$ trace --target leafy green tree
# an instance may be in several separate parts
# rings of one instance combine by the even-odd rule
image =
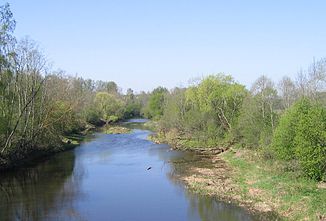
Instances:
[[[276,130],[273,139],[272,146],[276,154],[280,159],[287,160],[293,159],[298,160],[306,175],[316,180],[325,179],[326,171],[326,111],[324,107],[319,104],[315,104],[307,99],[302,99],[296,103],[288,110],[284,113]]]
[[[298,126],[296,129],[296,134],[294,142],[296,146],[295,153],[306,175],[314,179],[318,180],[322,179],[326,180],[326,110],[319,105],[315,105],[310,108],[308,113],[304,116],[299,117]]]
[[[124,96],[125,100],[124,118],[127,119],[140,116],[141,107],[141,103],[140,100],[137,99],[137,96],[136,96],[131,88],[130,87],[127,91],[127,94]]]
[[[185,89],[181,88],[174,88],[170,93],[166,95],[164,108],[163,115],[160,121],[160,125],[162,130],[168,130],[172,128],[176,128],[179,131],[185,131],[185,127],[184,120],[185,122],[186,104],[185,93]]]
[[[295,159],[295,145],[294,141],[296,134],[296,128],[298,119],[301,114],[307,114],[307,112],[310,107],[310,103],[306,100],[302,100],[294,104],[294,105],[290,108],[281,116],[279,124],[274,133],[273,137],[272,146],[276,153],[278,158],[285,160]]]
[[[159,87],[155,89],[154,89],[151,94],[150,93],[149,99],[145,113],[145,116],[149,118],[159,119],[163,114],[165,96],[168,92],[167,88]]]
[[[110,122],[114,122],[121,118],[122,116],[121,109],[123,105],[121,100],[118,99],[113,95],[106,92],[98,92],[96,95],[95,100],[95,104],[101,114],[101,116],[106,123],[107,124]]]
[[[186,92],[186,99],[190,109],[200,113],[203,116],[197,119],[202,123],[198,124],[202,129],[207,128],[206,132],[210,132],[211,136],[216,136],[217,139],[223,139],[232,129],[234,125],[236,125],[242,104],[243,100],[247,93],[244,86],[235,82],[232,77],[228,75],[219,74],[209,76],[202,80],[197,86],[189,88]]]
[[[182,135],[186,139],[194,140],[194,145],[198,145],[205,146],[206,144],[210,146],[217,145],[217,143],[226,141],[232,139],[231,132],[237,123],[239,116],[243,100],[248,92],[246,90],[244,86],[237,83],[228,75],[219,74],[208,76],[196,84],[186,89],[182,89],[176,88],[169,94],[165,96],[165,102],[163,115],[160,122],[161,129],[165,131],[174,130],[174,133],[169,133],[178,136]]]
[[[0,99],[0,145],[3,147],[7,136],[10,129],[10,123],[13,116],[13,108],[12,103],[14,102],[15,96],[10,87],[14,79],[14,74],[10,64],[10,56],[13,52],[12,48],[14,47],[15,39],[13,35],[16,23],[14,19],[8,3],[7,4],[0,6]]]
[[[4,69],[4,68],[8,68],[9,64],[9,60],[8,56],[10,56],[13,52],[13,47],[16,41],[15,37],[13,35],[14,29],[15,31],[16,22],[13,17],[13,13],[11,12],[10,7],[8,3],[4,5],[0,6],[0,69],[1,73]]]

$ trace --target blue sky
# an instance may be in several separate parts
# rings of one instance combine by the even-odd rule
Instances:
[[[238,81],[248,86],[263,73],[276,81],[284,75],[295,76],[299,68],[306,68],[314,58],[326,57],[326,1],[274,0],[245,1],[167,0],[117,0],[111,1],[51,0],[8,0],[17,22],[16,37],[28,36],[37,41],[55,68],[60,68],[73,75],[77,73],[83,77],[98,80],[114,80],[125,90],[130,87],[136,91],[152,89],[160,85],[170,88],[187,84],[188,80],[205,75],[222,72],[231,74]]]

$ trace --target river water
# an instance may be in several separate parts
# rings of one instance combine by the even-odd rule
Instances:
[[[60,153],[39,164],[0,175],[0,220],[51,220],[55,221],[62,220],[127,221],[214,221],[256,220],[256,218],[243,209],[228,203],[221,202],[213,198],[201,196],[190,192],[175,177],[175,166],[172,162],[186,159],[186,153],[171,150],[167,145],[155,144],[146,139],[150,132],[141,128],[140,120],[132,120],[129,125],[134,128],[132,133],[112,135],[98,133],[90,140],[73,150]]]

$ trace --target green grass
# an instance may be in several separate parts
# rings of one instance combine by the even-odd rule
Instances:
[[[231,152],[223,153],[222,157],[235,172],[234,176],[232,178],[238,187],[242,198],[254,201],[255,202],[265,202],[272,206],[273,210],[290,220],[318,220],[318,215],[326,215],[326,189],[319,188],[317,187],[318,183],[303,177],[298,177],[297,173],[293,172],[286,172],[279,169],[280,167],[277,166],[270,161],[261,161],[254,151],[242,151],[245,153],[238,156]],[[256,190],[260,193],[256,195],[251,195],[249,190]]]

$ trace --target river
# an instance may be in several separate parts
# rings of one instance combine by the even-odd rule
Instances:
[[[168,145],[151,143],[147,138],[151,131],[142,129],[141,120],[134,120],[125,125],[135,128],[128,134],[120,134],[112,135],[100,133],[96,133],[92,138],[73,150],[60,153],[36,165],[23,168],[0,175],[0,221],[13,220],[75,220],[116,221],[216,221],[256,220],[256,218],[245,210],[232,204],[219,201],[211,197],[206,197],[192,193],[183,186],[175,177],[176,169],[173,162],[187,159],[193,153],[187,153],[171,150]]]

